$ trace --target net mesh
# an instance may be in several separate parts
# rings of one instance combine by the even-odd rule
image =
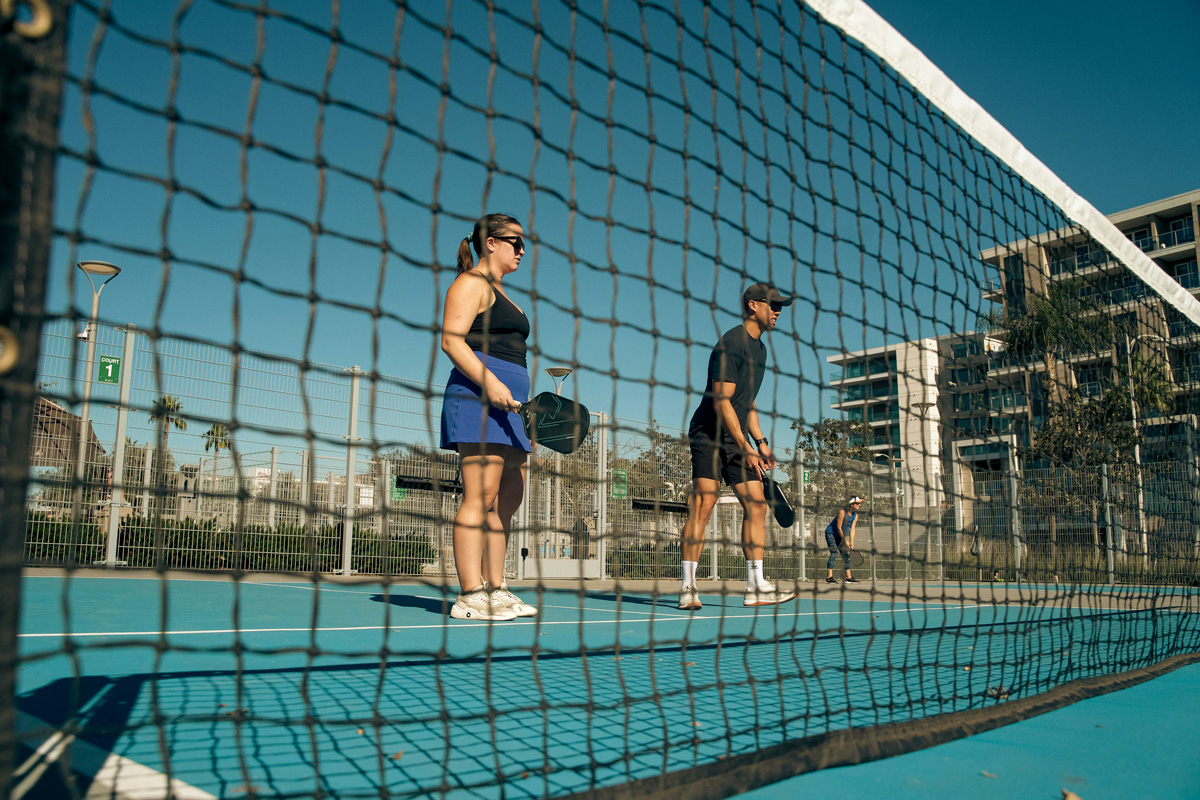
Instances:
[[[977,711],[1200,651],[1194,588],[1200,573],[1197,455],[1197,191],[1092,222],[948,110],[946,101],[848,34],[822,2],[397,3],[79,2],[52,6],[67,60],[49,73],[65,94],[55,153],[55,224],[31,235],[51,248],[27,468],[0,478],[23,494],[23,511],[2,525],[23,538],[24,581],[25,624],[14,663],[19,796],[170,781],[200,796],[558,796],[660,779],[675,788],[773,752],[785,759],[834,731],[870,744],[887,726]],[[451,364],[441,351],[442,314],[458,247],[479,215],[499,210],[521,220],[528,252],[503,287],[528,316],[531,392],[557,388],[546,367],[571,369],[560,390],[592,409],[589,437],[570,455],[534,449],[505,559],[512,587],[542,610],[528,621],[462,626],[444,618],[457,593],[454,521],[464,491],[456,454],[439,448],[440,411]],[[717,339],[741,321],[741,291],[761,280],[796,298],[770,334],[757,412],[798,522],[785,528],[766,515],[764,574],[801,597],[790,605],[744,608],[743,510],[730,491],[719,496],[696,569],[706,606],[695,615],[675,609],[693,467],[687,432]],[[865,499],[856,526],[859,585],[826,586],[846,568],[825,530],[852,495]],[[99,304],[102,280],[70,266],[89,258],[121,266]],[[72,759],[47,758],[44,741],[74,736]],[[157,570],[128,577],[96,578],[95,566]]]

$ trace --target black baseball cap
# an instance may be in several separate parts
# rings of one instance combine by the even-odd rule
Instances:
[[[772,303],[778,303],[783,306],[788,306],[792,304],[794,298],[785,296],[781,293],[773,286],[768,283],[759,282],[749,286],[743,293],[742,298],[743,302],[752,301],[762,301]]]

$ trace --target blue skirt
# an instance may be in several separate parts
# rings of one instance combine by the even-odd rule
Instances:
[[[481,388],[454,367],[447,382],[441,412],[440,448],[457,451],[459,443],[482,443],[506,445],[530,452],[532,448],[524,429],[523,420],[518,413],[488,406],[483,403]],[[530,383],[527,367],[476,352],[475,354],[493,374],[503,382],[515,399],[521,402],[527,399]]]

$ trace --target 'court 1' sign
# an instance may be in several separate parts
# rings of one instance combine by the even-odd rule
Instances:
[[[99,360],[97,381],[103,383],[114,384],[118,384],[120,380],[121,362],[121,357],[100,356]]]

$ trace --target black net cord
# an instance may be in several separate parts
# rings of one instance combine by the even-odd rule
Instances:
[[[53,189],[66,53],[66,8],[63,2],[49,0],[33,4],[33,19],[0,18],[0,334],[5,338],[0,356],[0,796],[8,797],[13,780],[15,743],[15,686],[20,587],[25,527],[25,503],[29,471],[34,386],[38,365],[53,224]],[[41,13],[51,14],[51,27],[40,36],[27,23],[39,21]]]

